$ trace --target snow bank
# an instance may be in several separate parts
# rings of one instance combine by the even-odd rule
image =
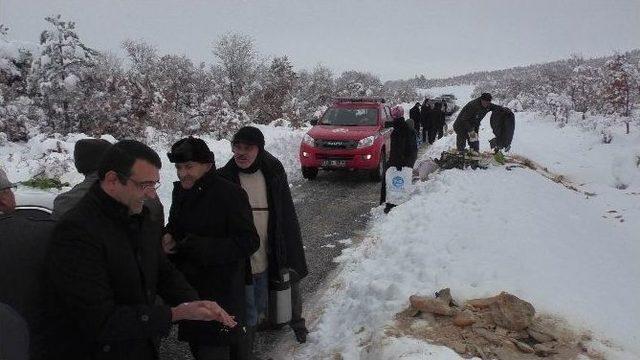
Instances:
[[[593,343],[611,358],[630,359],[640,357],[640,290],[639,235],[640,229],[639,167],[631,160],[639,154],[639,129],[633,129],[634,135],[616,136],[612,144],[602,144],[599,135],[569,126],[559,129],[551,120],[532,113],[517,113],[513,152],[530,158],[598,195],[588,198],[549,180],[530,170],[518,168],[508,171],[503,167],[493,167],[487,170],[448,170],[419,185],[412,199],[385,216],[379,207],[373,210],[372,226],[368,238],[353,248],[345,249],[337,261],[342,262],[340,272],[321,301],[327,305],[312,327],[308,345],[297,348],[295,358],[328,358],[340,352],[344,359],[459,358],[454,352],[411,339],[388,339],[383,329],[392,323],[394,314],[408,307],[408,297],[415,293],[429,295],[442,288],[449,287],[459,300],[492,295],[505,290],[531,302],[539,312],[561,316],[579,329],[593,329],[596,339]],[[455,135],[438,140],[424,157],[435,157],[455,144]],[[486,118],[481,132],[482,150],[488,150],[487,140],[492,137]],[[621,180],[628,186],[622,191],[616,184]],[[605,345],[609,339],[616,349]]]

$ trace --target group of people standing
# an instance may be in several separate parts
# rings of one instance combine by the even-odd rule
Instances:
[[[409,116],[413,123],[413,126],[417,134],[421,136],[422,143],[426,143],[433,144],[434,141],[443,137],[446,123],[446,118],[447,104],[444,100],[440,101],[431,101],[426,97],[422,104],[416,102],[414,106],[410,109]]]
[[[420,139],[420,128],[422,132],[422,142],[432,144],[435,140],[443,137],[446,123],[445,116],[446,102],[436,101],[432,108],[428,98],[421,104],[417,103],[410,109],[409,120],[404,119],[404,109],[400,104],[389,109],[393,120],[393,129],[391,136],[389,159],[387,163],[387,169],[394,167],[398,172],[403,168],[413,168],[417,159],[418,145],[416,138]],[[456,149],[463,154],[468,143],[472,151],[479,152],[479,139],[478,134],[481,121],[488,112],[492,112],[490,123],[495,137],[489,141],[490,147],[495,151],[509,152],[515,128],[515,116],[509,108],[493,104],[491,94],[485,92],[479,97],[472,100],[461,109],[454,123],[453,128],[456,135]],[[383,177],[381,189],[380,204],[386,204],[383,212],[387,213],[397,205],[387,202],[387,179]]]
[[[46,274],[37,298],[42,301],[39,320],[26,315],[31,335],[31,359],[157,359],[159,338],[168,334],[173,324],[179,325],[179,339],[188,342],[195,360],[254,359],[253,346],[256,330],[274,326],[269,320],[269,292],[272,285],[290,287],[290,325],[298,342],[305,342],[308,333],[302,313],[302,304],[299,283],[308,273],[300,229],[286,174],[282,163],[266,150],[264,136],[259,129],[249,126],[240,129],[232,139],[233,158],[217,170],[214,155],[202,139],[189,137],[176,141],[167,156],[175,166],[179,181],[174,183],[168,222],[164,225],[164,211],[156,192],[160,185],[161,159],[154,150],[139,141],[123,140],[113,144],[97,139],[80,140],[76,145],[76,166],[87,178],[69,192],[59,195],[54,202],[54,219],[43,263]],[[16,224],[9,208],[0,219],[0,230]],[[22,301],[2,299],[23,314]],[[12,231],[29,231],[25,225],[11,227]],[[17,258],[15,264],[2,267],[21,267]]]

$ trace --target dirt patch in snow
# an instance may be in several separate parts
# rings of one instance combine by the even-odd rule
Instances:
[[[396,337],[407,336],[426,341],[433,344],[447,346],[465,358],[478,357],[482,359],[529,360],[545,358],[554,360],[577,359],[589,359],[600,360],[605,359],[604,355],[590,347],[591,336],[587,333],[576,333],[563,320],[547,315],[536,315],[535,310],[531,304],[512,295],[504,292],[494,297],[470,300],[461,305],[454,304],[448,288],[437,292],[435,297],[411,296],[410,307],[396,315],[394,325],[386,328],[386,335]]]

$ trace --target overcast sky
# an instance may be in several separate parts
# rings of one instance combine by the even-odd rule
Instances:
[[[565,58],[575,53],[588,57],[607,55],[640,47],[640,0],[503,0],[451,1],[439,0],[405,1],[292,0],[270,1],[180,1],[158,0],[152,1],[60,0],[0,0],[0,21],[10,28],[8,38],[35,42],[46,24],[43,18],[56,13],[76,22],[79,35],[89,47],[121,53],[120,43],[127,38],[143,39],[157,47],[161,53],[185,54],[197,62],[213,63],[212,45],[220,35],[232,31],[252,36],[260,54],[266,57],[288,55],[297,68],[311,68],[320,62],[338,73],[351,69],[374,72],[385,80],[411,77],[417,74],[434,77],[462,74],[472,71],[497,69]]]

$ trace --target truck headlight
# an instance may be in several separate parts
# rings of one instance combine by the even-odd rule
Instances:
[[[310,135],[306,134],[303,137],[302,141],[303,143],[312,147],[315,147],[315,141]]]
[[[368,147],[373,145],[375,140],[375,136],[370,136],[360,140],[358,143],[357,148],[363,148]]]

